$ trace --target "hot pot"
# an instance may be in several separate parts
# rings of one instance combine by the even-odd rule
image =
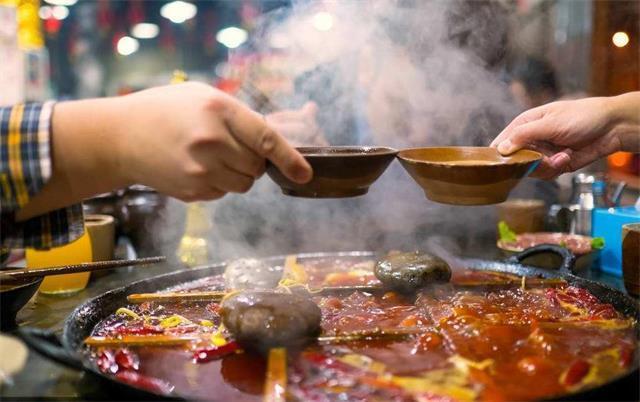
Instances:
[[[87,301],[76,308],[65,321],[62,335],[59,339],[54,333],[33,328],[19,328],[18,333],[30,346],[43,355],[70,367],[85,371],[88,375],[104,384],[105,397],[149,398],[182,399],[179,395],[157,395],[119,381],[113,377],[103,374],[86,353],[78,352],[83,350],[83,342],[99,322],[127,303],[127,295],[134,293],[143,293],[154,292],[186,282],[221,273],[226,265],[222,263],[166,274],[142,280],[120,288],[112,290]],[[640,312],[637,301],[620,291],[600,283],[577,276],[572,273],[575,257],[566,249],[551,245],[540,245],[519,253],[504,261],[473,259],[465,259],[458,262],[471,269],[545,278],[562,278],[570,285],[586,289],[602,301],[610,304],[618,311],[639,320]],[[639,400],[639,363],[637,353],[628,371],[600,386],[575,393],[560,396],[557,400]],[[562,257],[562,263],[557,270],[547,270],[524,265],[521,261],[533,255],[552,252]],[[377,254],[372,252],[352,251],[354,252],[301,254],[296,257],[301,261],[323,258],[375,258]],[[264,259],[266,263],[281,265],[286,256],[277,256]],[[635,336],[640,337],[636,328]]]

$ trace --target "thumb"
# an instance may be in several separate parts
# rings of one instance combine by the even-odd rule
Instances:
[[[506,129],[502,135],[503,139],[497,145],[497,149],[501,154],[506,155],[511,154],[525,147],[529,144],[539,141],[547,141],[552,142],[552,132],[544,120],[537,120],[529,123]]]
[[[318,107],[316,103],[311,101],[306,103],[305,103],[302,109],[304,114],[312,118],[315,118],[318,111]]]

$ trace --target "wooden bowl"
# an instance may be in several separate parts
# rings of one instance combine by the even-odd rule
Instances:
[[[367,193],[371,184],[380,177],[397,154],[397,150],[385,147],[327,146],[329,147],[302,147],[296,148],[310,164],[313,170],[313,177],[310,182],[303,184],[295,183],[289,180],[272,164],[267,165],[267,173],[281,188],[283,193],[290,196],[313,198],[339,198],[359,196]]]
[[[400,151],[398,156],[403,166],[424,191],[427,198],[440,203],[460,205],[480,205],[500,203],[506,200],[509,193],[521,179],[533,171],[541,161],[542,157],[540,153],[528,150],[521,150],[509,156],[502,156],[496,149],[488,147],[429,147],[407,149]]]

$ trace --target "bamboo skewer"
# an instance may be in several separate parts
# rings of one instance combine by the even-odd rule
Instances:
[[[188,292],[182,293],[178,292],[152,293],[132,294],[127,297],[127,301],[131,303],[137,304],[145,302],[181,302],[185,301],[189,302],[208,301],[220,301],[229,293],[224,291],[207,291],[203,292]]]
[[[116,338],[93,336],[86,338],[84,342],[87,345],[95,347],[129,346],[170,346],[186,344],[191,342],[200,340],[205,338],[199,335],[197,336],[192,335],[186,336],[167,335],[159,334],[157,335],[126,335]]]
[[[269,352],[266,375],[263,402],[286,402],[287,374],[287,350],[281,347],[271,349]]]
[[[172,346],[185,344],[200,340],[207,340],[211,334],[207,333],[205,334],[175,335],[160,334],[148,335],[125,335],[117,337],[92,336],[85,338],[84,344],[95,347],[130,346]],[[410,328],[390,329],[378,329],[348,332],[340,333],[335,335],[323,336],[318,337],[316,342],[324,344],[340,343],[363,340],[390,340],[403,339],[421,333],[426,329],[417,327],[408,327]],[[272,352],[278,349],[272,349]]]
[[[220,301],[228,294],[233,291],[199,291],[197,292],[186,292],[182,293],[178,292],[153,293],[131,294],[126,299],[131,303],[137,304],[145,302],[185,302]],[[317,291],[305,289],[303,286],[295,286],[291,287],[291,291],[302,291],[314,295],[324,296],[325,295],[336,295],[345,294],[357,291],[371,293],[377,293],[389,291],[381,286],[375,286],[357,285],[355,286],[343,286],[325,287],[321,288]],[[514,281],[492,282],[483,282],[453,283],[455,287],[465,288],[474,287],[495,287],[514,286],[519,284],[515,279]],[[526,288],[554,286],[561,286],[567,282],[560,278],[556,279],[552,278],[548,279],[528,278],[526,282]]]
[[[53,275],[57,275],[84,272],[89,272],[98,271],[122,267],[133,266],[148,265],[165,261],[167,257],[161,256],[127,260],[113,260],[83,263],[72,265],[58,266],[34,269],[25,269],[21,268],[10,270],[6,270],[0,271],[0,281],[7,282],[21,281],[38,277]]]
[[[426,328],[412,327],[407,328],[391,329],[379,329],[359,331],[347,332],[329,336],[321,336],[317,338],[318,343],[327,344],[340,343],[365,340],[398,340],[422,333],[426,330]]]
[[[239,89],[239,92],[244,94],[249,97],[254,104],[254,108],[259,111],[263,113],[274,113],[283,109],[273,101],[269,96],[259,89],[253,85],[250,81],[246,81]]]
[[[504,279],[496,281],[473,281],[457,283],[453,283],[454,286],[463,288],[474,287],[499,287],[521,285],[521,278],[511,280],[509,279]],[[566,284],[566,280],[559,278],[544,278],[526,277],[526,288],[553,286],[560,286]]]
[[[234,291],[200,291],[196,292],[175,292],[153,293],[130,294],[127,298],[128,302],[136,304],[147,302],[167,302],[165,303],[179,302],[221,301],[227,295]],[[294,291],[302,291],[314,295],[322,295],[348,293],[356,291],[369,292],[373,293],[386,290],[381,287],[371,286],[349,286],[327,287],[319,289],[317,292],[308,290],[301,286],[296,286],[291,289]]]

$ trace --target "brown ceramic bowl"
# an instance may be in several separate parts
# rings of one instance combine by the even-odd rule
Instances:
[[[359,196],[367,193],[371,184],[380,177],[397,154],[397,150],[385,147],[329,146],[327,147],[302,147],[296,148],[310,164],[313,170],[313,177],[310,182],[303,184],[298,184],[289,180],[272,164],[267,165],[267,173],[281,188],[283,193],[291,196],[313,198],[339,198]]]
[[[521,179],[536,168],[543,156],[539,153],[527,150],[521,150],[509,156],[502,156],[496,149],[488,147],[429,147],[423,148],[406,149],[399,152],[398,156],[403,166],[424,191],[427,198],[440,203],[462,205],[479,205],[500,203],[506,200],[509,193]]]

